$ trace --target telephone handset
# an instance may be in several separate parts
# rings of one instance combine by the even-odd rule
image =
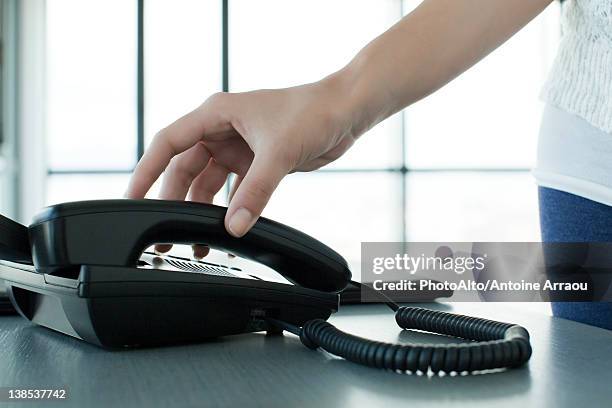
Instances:
[[[0,278],[5,279],[12,304],[22,316],[36,323],[103,347],[141,346],[196,341],[213,337],[259,331],[281,332],[285,330],[297,334],[306,347],[323,349],[357,363],[398,371],[469,372],[522,365],[531,357],[528,332],[520,326],[419,308],[400,306],[384,297],[383,302],[394,310],[397,323],[401,328],[422,330],[478,341],[452,345],[432,345],[418,344],[396,345],[375,342],[342,332],[326,321],[339,307],[339,294],[351,281],[351,273],[344,258],[330,248],[304,233],[262,217],[244,237],[237,239],[227,234],[223,222],[227,208],[207,204],[158,200],[101,200],[59,204],[43,210],[28,228],[5,217],[0,218],[0,270]],[[196,243],[236,254],[268,266],[286,278],[286,283],[266,281],[226,265],[142,252],[155,243]]]
[[[38,271],[50,274],[85,264],[129,267],[136,266],[139,257],[146,248],[155,243],[196,244],[200,243],[256,261],[273,269],[294,283],[303,287],[328,292],[338,292],[344,289],[350,281],[351,274],[346,262],[338,253],[302,232],[262,217],[247,235],[238,239],[227,234],[223,221],[227,209],[223,207],[198,203],[157,200],[103,200],[61,204],[47,208],[34,219],[30,232],[34,265]],[[48,245],[60,238],[62,245]]]

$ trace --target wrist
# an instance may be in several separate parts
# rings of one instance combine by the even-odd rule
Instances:
[[[391,103],[392,99],[390,95],[385,95],[384,86],[376,83],[368,72],[370,64],[366,56],[358,55],[352,62],[345,67],[320,81],[322,85],[326,88],[334,103],[333,113],[339,123],[344,123],[351,136],[356,139],[371,128],[388,117],[395,112]]]

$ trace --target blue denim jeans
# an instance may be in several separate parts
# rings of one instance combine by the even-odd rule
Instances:
[[[541,223],[542,242],[612,242],[612,207],[572,194],[540,186],[539,191],[540,225]],[[556,316],[612,330],[612,303],[602,302],[552,302],[552,313]]]

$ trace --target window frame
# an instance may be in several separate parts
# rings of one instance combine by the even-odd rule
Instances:
[[[0,5],[0,128],[0,164],[2,183],[2,199],[0,203],[1,213],[13,218],[18,218],[18,183],[16,167],[16,122],[17,112],[16,108],[17,94],[17,33],[18,27],[16,23],[17,19],[17,0],[1,0]]]

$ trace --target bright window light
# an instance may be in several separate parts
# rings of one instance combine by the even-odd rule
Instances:
[[[157,132],[199,105],[210,95],[221,90],[221,1],[183,0],[176,1],[160,0],[146,0],[144,9],[145,51],[145,132],[147,144]]]
[[[54,170],[130,169],[135,165],[136,151],[136,52],[137,46],[136,27],[137,9],[135,0],[116,0],[94,1],[72,0],[54,0],[46,3],[46,35],[47,131],[48,166]]]

